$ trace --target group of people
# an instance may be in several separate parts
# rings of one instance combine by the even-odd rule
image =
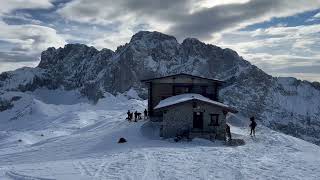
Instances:
[[[133,122],[137,122],[137,121],[142,119],[141,114],[141,113],[137,111],[133,112],[132,113],[129,109],[127,113],[127,117],[126,119],[130,122],[135,121]],[[144,119],[147,119],[148,117],[148,112],[146,108],[143,113],[144,113]],[[133,117],[134,115],[134,119]]]
[[[250,119],[251,123],[249,124],[250,130],[250,136],[254,136],[255,138],[255,129],[257,125],[257,124],[254,117],[250,117]],[[231,134],[230,126],[227,124],[226,125],[226,130],[227,140],[230,141],[232,139]]]

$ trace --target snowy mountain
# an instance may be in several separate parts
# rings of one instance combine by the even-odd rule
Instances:
[[[125,120],[127,109],[142,111],[147,105],[147,101],[132,98],[133,91],[115,96],[105,92],[104,97],[96,105],[92,104],[75,91],[38,89],[33,92],[23,93],[13,92],[17,96],[22,96],[21,100],[13,102],[14,106],[9,110],[5,111],[7,115],[1,114],[1,118],[13,116],[25,106],[27,111],[23,117],[5,122],[1,119],[0,130],[0,180],[46,180],[50,179],[67,180],[98,180],[129,179],[143,180],[172,179],[223,179],[232,180],[261,179],[299,179],[317,180],[320,175],[320,147],[297,138],[274,131],[261,125],[257,129],[256,139],[248,136],[247,119],[240,116],[232,115],[228,117],[233,137],[244,139],[246,144],[242,146],[234,147],[227,146],[221,141],[212,142],[204,139],[194,139],[190,142],[184,141],[176,143],[172,139],[166,140],[160,139],[158,127],[145,120],[134,123]],[[120,144],[116,143],[120,137],[125,137],[128,143]]]
[[[149,32],[143,31],[134,35],[130,42],[117,48],[115,52],[108,49],[97,50],[93,47],[79,44],[69,44],[60,49],[50,48],[42,53],[39,65],[35,68],[24,68],[9,72],[1,73],[0,78],[0,114],[6,113],[13,105],[25,100],[26,96],[18,95],[12,92],[27,94],[43,88],[78,91],[82,95],[96,102],[103,97],[105,92],[115,94],[125,92],[132,88],[138,91],[141,97],[145,97],[146,91],[140,81],[147,78],[178,73],[182,72],[197,75],[224,80],[228,83],[221,89],[220,98],[225,103],[236,107],[244,117],[256,116],[259,122],[268,127],[320,145],[320,83],[316,82],[301,81],[294,78],[278,78],[270,76],[238,55],[235,51],[218,47],[210,44],[206,44],[194,38],[189,38],[180,43],[174,37],[157,32]]]

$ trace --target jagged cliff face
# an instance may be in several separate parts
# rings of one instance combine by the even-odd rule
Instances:
[[[147,91],[139,81],[142,79],[178,73],[182,72],[197,75],[224,80],[227,82],[220,93],[220,98],[226,103],[236,107],[246,116],[256,116],[260,122],[270,127],[315,143],[320,144],[320,95],[320,83],[312,83],[291,78],[275,78],[267,74],[241,57],[234,51],[230,49],[223,49],[213,45],[205,44],[196,39],[189,38],[184,40],[181,44],[172,36],[156,32],[139,32],[133,36],[130,42],[118,48],[115,52],[105,49],[99,51],[92,47],[76,44],[57,49],[50,48],[42,53],[40,65],[36,68],[26,68],[0,74],[0,87],[2,94],[6,91],[32,91],[39,87],[46,87],[52,89],[63,87],[67,89],[77,89],[84,95],[95,101],[102,97],[104,92],[114,93],[127,91],[132,87],[140,92],[143,97]]]
[[[67,89],[79,88],[86,95],[93,99],[98,99],[100,92],[106,91],[114,93],[127,91],[131,86],[141,90],[141,85],[140,80],[146,78],[183,72],[210,77],[220,78],[224,79],[239,71],[239,68],[250,66],[250,64],[237,55],[237,53],[229,49],[224,49],[211,45],[207,45],[195,39],[185,39],[180,45],[174,37],[155,32],[140,32],[133,36],[130,42],[118,48],[115,52],[106,49],[99,51],[92,47],[77,44],[73,45],[67,45],[63,48],[58,49],[50,48],[42,53],[41,61],[38,67],[46,70],[50,77],[46,78],[51,80],[50,86],[53,87],[63,86]]]

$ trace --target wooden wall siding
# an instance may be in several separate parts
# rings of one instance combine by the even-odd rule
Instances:
[[[159,104],[159,103],[162,99],[162,97],[171,97],[172,95],[172,84],[161,84],[153,83],[152,86],[152,115],[150,116],[159,116],[162,114],[155,112],[153,112],[153,108],[157,105]]]
[[[151,117],[161,115],[158,113],[154,112],[153,108],[162,100],[165,98],[170,97],[175,95],[174,92],[174,86],[192,86],[191,93],[195,93],[200,94],[213,100],[218,101],[218,88],[219,84],[211,81],[210,80],[202,79],[192,78],[185,76],[179,76],[174,78],[172,77],[165,78],[161,79],[157,79],[149,83],[149,101],[148,99],[149,106],[148,104],[149,112]],[[206,86],[206,93],[203,93],[203,86]]]
[[[151,82],[149,83],[148,84],[148,110],[149,116],[153,116],[153,94],[152,96],[153,92],[153,86],[152,88],[153,84],[152,86],[153,83]]]
[[[177,133],[179,133],[184,130],[193,130],[193,112],[203,112],[203,132],[211,132],[217,134],[217,139],[224,140],[225,136],[225,132],[226,120],[224,114],[223,116],[222,108],[197,101],[197,105],[200,106],[200,109],[193,109],[193,103],[191,102],[176,105],[169,108],[164,111],[167,113],[163,113],[162,132],[162,136],[165,138],[175,137]],[[211,118],[210,114],[219,114],[219,126],[210,126]]]
[[[150,88],[149,87],[149,92],[151,90],[152,92],[152,103],[151,107],[153,108],[164,98],[170,97],[175,95],[173,92],[175,84],[157,84],[153,83],[152,88]],[[212,86],[214,85],[208,85],[207,88],[206,94],[203,94],[202,87],[202,86],[206,86],[203,84],[199,85],[194,85],[191,91],[191,93],[194,93],[201,94],[213,100],[214,100],[215,94],[216,92],[212,91],[216,88]]]
[[[208,84],[213,82],[210,80],[203,79],[197,78],[193,78],[186,76],[178,76],[174,77],[171,77],[159,79],[153,80],[154,83],[193,83],[195,84],[197,83]]]

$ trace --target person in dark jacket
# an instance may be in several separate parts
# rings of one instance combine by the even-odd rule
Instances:
[[[133,117],[133,112],[131,112],[130,115],[130,121],[132,121]]]
[[[144,111],[144,119],[147,119],[148,117],[148,112],[146,108]]]
[[[129,109],[127,112],[127,118],[125,118],[129,121],[131,121],[131,113]]]
[[[138,116],[138,112],[136,110],[134,113],[134,122],[137,122]]]
[[[231,134],[230,126],[227,124],[226,125],[226,134],[228,138],[227,141],[230,141],[232,139]]]
[[[254,117],[251,117],[250,120],[251,122],[249,126],[251,130],[250,132],[250,136],[253,136],[251,135],[255,136],[255,129],[257,125],[257,124]]]

